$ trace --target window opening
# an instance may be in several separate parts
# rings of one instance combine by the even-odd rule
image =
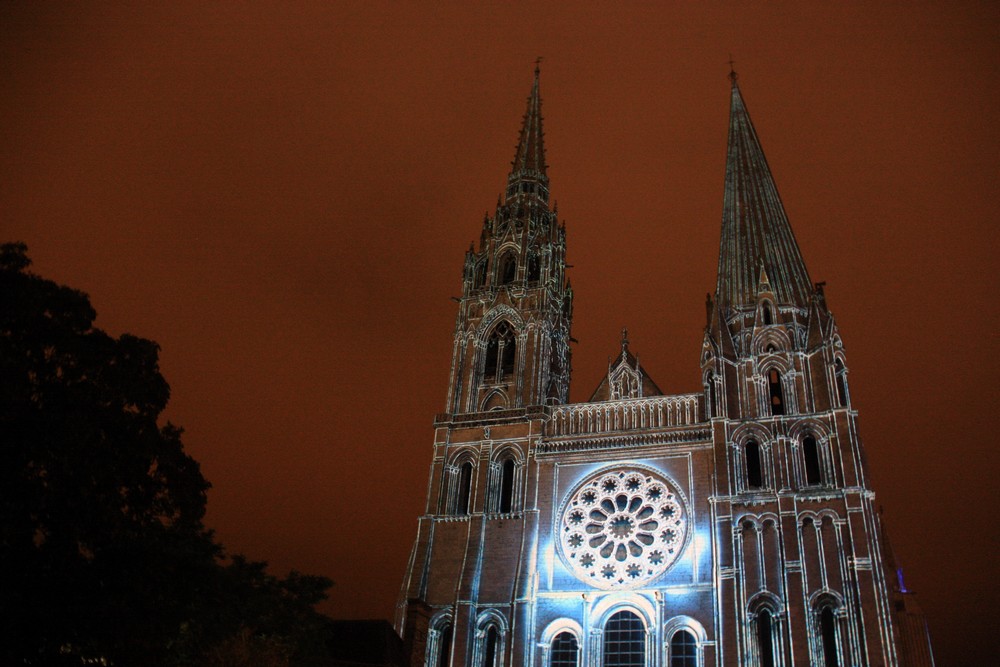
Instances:
[[[773,321],[771,308],[769,303],[765,302],[762,306],[762,317],[764,325],[771,325]]]
[[[516,357],[516,343],[513,330],[507,322],[502,322],[495,328],[488,341],[484,371],[484,379],[488,382],[498,382],[513,374]]]
[[[846,381],[846,371],[843,364],[840,359],[837,359],[835,366],[835,372],[839,404],[842,408],[848,406],[848,401]]]
[[[450,667],[451,659],[452,629],[451,625],[447,624],[439,631],[438,644],[438,654],[437,667]]]
[[[458,499],[457,514],[462,515],[468,515],[470,502],[471,486],[473,468],[471,463],[466,462],[461,465],[460,471],[459,492]]]
[[[622,611],[615,614],[607,621],[604,632],[603,667],[643,667],[645,663],[645,628],[640,618],[630,611]]]
[[[574,635],[568,632],[562,632],[555,636],[552,642],[549,667],[577,667],[579,651],[577,639]]]
[[[504,461],[502,466],[499,505],[499,511],[502,513],[508,513],[512,511],[513,492],[514,481],[515,463],[513,459],[509,458]]]
[[[760,667],[775,667],[774,650],[772,628],[772,619],[770,611],[764,609],[759,612],[756,624],[757,646],[759,654],[759,663]]]
[[[539,256],[535,253],[531,253],[528,258],[527,271],[527,281],[532,284],[537,284],[540,279],[540,261]]]
[[[825,606],[820,613],[820,625],[824,659],[824,667],[839,667],[839,661],[836,642],[836,633],[835,620],[833,611],[829,606]]]
[[[686,630],[679,630],[673,636],[670,643],[670,667],[697,667],[697,642],[693,634]]]
[[[810,434],[803,437],[803,450],[805,462],[806,485],[816,485],[821,483],[821,474],[818,447],[815,437]]]
[[[775,369],[771,369],[768,374],[768,381],[770,398],[771,414],[776,416],[785,414],[785,408],[781,383],[781,377],[779,372]]]
[[[483,667],[495,667],[497,660],[499,637],[496,626],[490,625],[486,634]]]
[[[763,485],[760,445],[754,440],[750,440],[745,447],[747,483],[748,487],[752,489],[760,489]]]
[[[714,374],[710,370],[706,379],[710,398],[711,416],[721,416],[722,412],[719,403],[719,399]]]
[[[515,281],[517,266],[517,261],[514,253],[510,252],[505,254],[501,260],[499,274],[498,276],[500,285],[506,285]]]
[[[476,265],[474,272],[474,288],[480,288],[486,284],[487,266],[486,261],[482,261]]]

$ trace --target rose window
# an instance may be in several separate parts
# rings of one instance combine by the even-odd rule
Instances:
[[[587,481],[575,490],[566,503],[561,516],[559,545],[562,556],[577,577],[594,586],[607,589],[632,588],[648,581],[666,571],[679,556],[686,537],[687,515],[681,495],[669,481],[647,471],[630,469],[602,473]]]

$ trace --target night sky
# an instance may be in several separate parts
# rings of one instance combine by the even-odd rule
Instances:
[[[995,3],[724,3],[630,4],[462,3],[169,3],[2,4],[0,11],[0,239],[26,241],[36,273],[89,292],[104,330],[156,339],[173,396],[166,417],[186,429],[185,444],[212,483],[207,521],[230,551],[336,580],[324,611],[335,617],[390,617],[425,500],[434,414],[443,411],[464,252],[505,184],[537,55],[543,56],[541,83],[551,188],[566,226],[575,299],[573,401],[584,401],[600,380],[625,325],[643,365],[666,393],[698,391],[705,294],[715,288],[728,116],[730,55],[813,281],[827,281],[826,296],[841,328],[873,483],[908,582],[928,615],[939,665],[987,664],[997,653],[997,439],[994,421],[998,408],[997,203],[1000,175],[997,102],[1000,14]]]

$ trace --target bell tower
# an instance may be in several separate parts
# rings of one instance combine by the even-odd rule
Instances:
[[[891,590],[881,543],[882,532],[847,386],[847,363],[839,332],[826,303],[822,283],[813,286],[742,96],[735,72],[731,76],[731,107],[717,289],[708,302],[708,317],[701,362],[707,407],[715,448],[716,519],[722,624],[732,635],[722,640],[746,647],[766,665],[795,664],[898,665],[896,623],[887,592]],[[746,617],[727,617],[731,609],[744,610]]]
[[[465,257],[462,292],[455,330],[447,412],[455,414],[567,402],[571,354],[569,346],[573,294],[565,275],[565,227],[558,223],[556,211],[550,205],[539,87],[539,70],[536,65],[534,80],[507,184],[492,216],[485,215],[478,246],[471,245]]]

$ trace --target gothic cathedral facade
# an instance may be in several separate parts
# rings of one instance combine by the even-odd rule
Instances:
[[[897,576],[868,475],[849,387],[849,361],[820,284],[812,284],[733,73],[718,282],[707,304],[707,321],[700,356],[702,391],[665,396],[633,355],[624,331],[620,352],[588,403],[569,404],[573,291],[565,275],[566,234],[549,199],[537,68],[512,168],[493,216],[484,218],[479,244],[466,253],[445,413],[437,415],[427,501],[401,592],[396,624],[413,666],[536,667],[884,666],[933,664],[923,619]]]

